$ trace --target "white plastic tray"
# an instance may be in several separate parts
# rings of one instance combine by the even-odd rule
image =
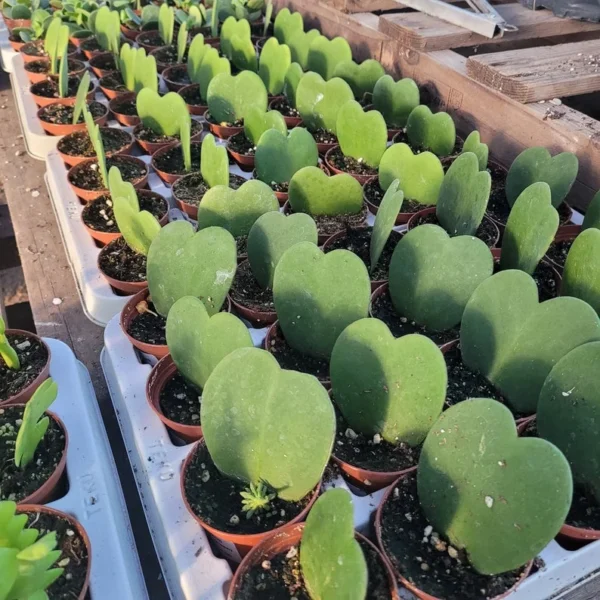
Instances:
[[[0,65],[3,70],[8,73],[12,72],[13,67],[12,62],[13,57],[17,54],[10,45],[9,40],[9,32],[3,19],[0,19]]]
[[[120,600],[143,600],[148,597],[118,476],[91,381],[87,370],[75,357],[71,350],[63,342],[45,338],[52,354],[50,374],[58,384],[59,394],[51,408],[63,421],[69,436],[66,471],[69,483],[68,494],[48,505],[72,515],[82,524],[90,538],[92,555],[90,589],[92,600],[107,600],[114,597]]]

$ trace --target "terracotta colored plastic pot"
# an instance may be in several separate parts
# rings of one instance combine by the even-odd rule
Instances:
[[[302,124],[302,118],[298,117],[286,116],[284,114],[284,119],[289,130]],[[269,109],[273,110],[273,106],[278,102],[278,98],[272,98],[269,103]]]
[[[100,53],[104,51],[102,50],[97,49],[93,50],[88,50],[82,49],[82,51],[84,55],[88,61],[92,59],[95,55]]]
[[[41,108],[53,103],[59,102],[62,104],[71,106],[75,104],[76,100],[76,96],[72,96],[64,98],[48,97],[37,94],[35,88],[37,84],[32,84],[29,89],[30,92],[37,106]],[[86,96],[88,102],[93,102],[97,88],[95,85]]]
[[[105,195],[109,193],[108,189],[93,190],[89,190],[77,187],[71,183],[72,176],[77,172],[75,171],[86,167],[88,163],[95,162],[95,159],[91,158],[81,162],[68,170],[68,180],[71,187],[77,197],[86,202],[92,201],[100,196]],[[141,159],[131,156],[127,159],[136,163],[145,169],[145,175],[141,178],[135,181],[131,182],[136,189],[142,189],[146,187],[148,180],[149,168]]]
[[[304,523],[285,526],[256,546],[245,556],[235,573],[230,586],[227,600],[235,600],[245,573],[251,568],[257,565],[261,565],[265,560],[272,560],[276,555],[286,554],[292,546],[297,546],[301,541]],[[399,599],[395,578],[392,569],[387,560],[378,548],[370,541],[359,533],[355,531],[355,538],[362,543],[367,545],[376,552],[386,572],[390,590],[390,599],[395,600]]]
[[[172,74],[182,69],[186,69],[186,66],[182,64],[176,64],[168,67],[163,70],[162,75],[163,79],[169,90],[177,92],[191,84],[180,82],[176,80],[172,79]]]
[[[102,85],[102,78],[99,82],[100,89],[107,99],[110,101],[116,98],[119,98],[123,96],[131,94],[133,92],[125,91],[119,91],[111,89]]]
[[[208,109],[208,105],[191,105],[186,103],[189,113],[196,116],[201,116],[205,114]],[[180,95],[181,95],[185,98],[183,94],[186,90],[191,90],[194,88],[198,88],[200,84],[192,84],[182,87],[179,91]]]
[[[186,472],[196,451],[200,445],[205,446],[204,440],[199,440],[194,446],[187,456],[182,466],[180,487],[184,505],[192,517],[207,531],[213,535],[216,539],[226,543],[231,543],[235,545],[238,552],[242,558],[247,555],[250,550],[265,540],[280,532],[286,527],[304,521],[319,494],[321,484],[320,481],[313,493],[310,501],[301,513],[284,525],[267,532],[254,534],[235,534],[221,531],[209,525],[200,519],[192,510],[185,493],[185,482]]]
[[[90,581],[92,561],[92,548],[90,540],[86,531],[80,523],[68,514],[50,507],[32,503],[26,504],[18,504],[16,513],[40,513],[50,515],[59,518],[68,522],[71,526],[83,540],[87,550],[88,560],[88,564],[84,583],[76,600],[84,600],[87,596]]]
[[[577,236],[582,230],[582,225],[577,225],[573,223],[568,223],[570,224],[563,225],[559,227],[558,234],[567,235],[573,235]],[[566,205],[571,211],[571,220],[574,212],[570,205]]]
[[[74,68],[68,72],[69,77],[76,76],[81,77],[86,70],[86,66],[83,62],[72,59],[68,59],[74,63],[75,63]],[[25,72],[31,84],[46,80],[49,76],[49,72],[36,73],[25,69]],[[49,64],[49,59],[38,59],[26,64],[33,65],[34,63]]]
[[[13,41],[9,36],[9,43],[11,47],[15,52],[19,52],[21,48],[25,45],[26,42],[20,41]]]
[[[234,135],[243,131],[243,126],[223,126],[212,122],[206,119],[207,110],[204,114],[207,123],[210,131],[214,135],[220,139],[227,140]]]
[[[150,32],[148,31],[143,31],[136,34],[135,40],[138,45],[146,50],[147,54],[150,54],[152,51],[164,46],[164,42],[159,38],[156,45],[143,42],[140,38]]]
[[[336,167],[331,159],[332,154],[339,148],[339,144],[329,149],[325,155],[325,163],[328,169],[334,174],[343,174],[345,173],[350,175],[359,182],[363,186],[368,182],[372,180],[377,175],[363,175],[341,170]]]
[[[50,123],[42,120],[40,115],[46,107],[42,107],[37,111],[37,116],[41,126],[47,134],[54,136],[59,136],[66,135],[73,132],[86,130],[86,126],[85,122],[76,124],[60,124]],[[94,119],[95,123],[102,127],[108,122],[109,109],[105,107],[105,111],[103,115]],[[56,101],[48,105],[49,107],[53,104],[64,105],[63,101]],[[67,105],[72,105],[72,103],[68,103]]]
[[[156,167],[156,159],[169,150],[173,147],[179,146],[179,142],[174,143],[170,143],[164,146],[154,153],[152,155],[151,165],[156,172],[163,181],[168,184],[171,185],[176,181],[184,175],[169,173],[161,170]],[[194,143],[200,144],[199,140],[201,133],[192,137],[192,142]]]
[[[108,52],[101,52],[94,55],[89,61],[89,65],[92,70],[96,76],[100,79],[117,71],[117,67],[110,69],[103,68],[99,66],[99,63],[102,63],[103,60],[109,57],[113,57],[112,53]]]
[[[12,33],[13,29],[18,28],[31,28],[31,19],[11,19],[4,16],[4,22],[9,32]]]
[[[563,233],[559,230],[556,235],[553,242],[554,243],[573,241],[575,240],[579,233],[574,231],[570,232]],[[551,266],[555,268],[558,273],[562,275],[564,270],[564,266],[556,262],[547,254],[546,254],[544,258]]]
[[[131,99],[135,99],[136,95],[134,92],[129,92],[124,94],[116,93],[116,96],[111,99],[109,103],[109,108],[119,123],[127,127],[131,126],[134,127],[140,123],[140,118],[136,115],[127,115],[118,112],[119,103]]]
[[[21,501],[17,502],[18,505],[39,504],[44,504],[57,498],[56,492],[60,482],[65,472],[68,446],[69,442],[68,433],[61,419],[49,410],[44,413],[57,424],[64,434],[65,440],[65,444],[63,452],[57,465],[50,477],[34,492]],[[25,405],[18,405],[24,407],[25,409]]]
[[[123,24],[121,24],[120,28],[121,32],[127,39],[131,41],[135,41],[136,37],[140,34],[140,31],[138,30],[131,29],[127,27]]]
[[[275,311],[260,311],[249,308],[235,301],[231,294],[229,294],[230,301],[236,313],[247,320],[251,322],[254,327],[263,327],[267,325],[272,325],[277,319],[277,315]],[[238,269],[243,263],[247,263],[249,261],[245,260],[238,265]]]
[[[19,329],[6,329],[6,335],[18,335],[30,338],[43,345],[47,352],[47,361],[37,377],[17,394],[3,401],[0,401],[0,407],[19,404],[24,404],[30,399],[37,389],[49,376],[51,357],[51,352],[49,347],[40,337],[33,333]]]
[[[112,287],[126,294],[136,294],[141,290],[148,288],[148,281],[142,281],[130,282],[116,279],[106,274],[102,269],[100,262],[101,258],[110,246],[106,245],[100,252],[97,259],[97,266],[99,271],[109,284]]]
[[[160,359],[169,354],[168,345],[158,345],[141,342],[133,337],[128,333],[129,326],[138,313],[136,307],[139,303],[148,299],[150,291],[146,288],[138,292],[130,298],[121,311],[120,320],[121,329],[133,346],[142,352],[153,356]]]
[[[317,143],[317,145],[318,151],[321,156],[326,156],[327,153],[332,149],[339,145],[337,141],[333,143]]]
[[[244,155],[234,151],[227,144],[227,150],[229,154],[233,159],[243,170],[250,171],[254,169],[255,163],[255,155]]]
[[[73,35],[69,38],[69,42],[71,43],[78,48],[80,48],[81,44],[91,37],[93,37],[93,34],[90,30],[89,35],[88,35],[84,37],[77,37]]]
[[[146,154],[153,155],[161,150],[166,149],[179,144],[179,142],[175,139],[165,142],[161,142],[157,143],[145,141],[138,138],[136,130],[134,128],[133,134],[135,139],[137,143],[142,149]],[[152,167],[156,169],[153,163]]]
[[[365,186],[369,184],[374,181],[378,181],[378,177],[373,177],[363,185],[363,199],[372,214],[376,215],[379,209],[379,205],[374,204],[369,200],[365,191]],[[395,225],[402,225],[406,224],[415,213],[411,212],[400,212],[396,218]]]
[[[153,368],[148,378],[146,386],[146,397],[150,406],[166,427],[174,432],[187,443],[197,442],[202,436],[202,430],[201,426],[195,426],[178,423],[166,417],[162,411],[160,404],[160,394],[169,380],[173,378],[177,373],[177,368],[170,354],[168,354],[157,363]]]
[[[57,150],[63,161],[68,167],[74,166],[84,161],[89,159],[91,157],[70,155],[63,153],[57,146]],[[126,130],[122,130],[130,139],[129,143],[128,143],[120,150],[116,152],[110,152],[106,153],[106,157],[109,158],[116,155],[130,155],[133,149],[134,141],[132,134]]]
[[[387,554],[383,543],[382,534],[382,518],[383,508],[390,497],[399,481],[411,474],[405,474],[396,481],[388,490],[385,494],[376,512],[375,523],[375,528],[378,545],[382,552],[384,554],[397,578],[401,583],[404,586],[418,598],[421,600],[445,600],[428,594],[411,583],[397,570]],[[530,561],[526,566],[520,580],[515,583],[515,585],[505,592],[489,600],[500,600],[508,596],[528,577],[534,562]]]

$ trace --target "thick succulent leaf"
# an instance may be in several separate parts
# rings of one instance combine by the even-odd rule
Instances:
[[[322,35],[317,37],[311,42],[308,53],[307,64],[308,70],[317,73],[326,80],[330,80],[334,75],[335,68],[340,62],[352,61],[352,50],[347,40],[342,37],[336,37],[331,40]]]
[[[489,152],[488,146],[480,141],[480,136],[479,132],[475,130],[476,131],[471,132],[464,142],[462,152],[473,152],[477,157],[480,171],[485,171],[487,167]]]
[[[148,88],[143,88],[137,96],[136,101],[137,112],[144,125],[159,134],[167,136],[173,136],[180,133],[180,126],[181,116],[188,113],[186,104],[182,96],[174,92],[170,92],[161,97],[156,91]]]
[[[582,225],[583,230],[593,227],[600,230],[600,190],[594,197],[587,208]]]
[[[256,147],[263,133],[270,129],[275,129],[287,136],[287,126],[284,118],[279,111],[273,110],[263,111],[261,107],[250,106],[247,111],[244,120],[244,132],[248,140],[252,142]]]
[[[385,75],[385,71],[382,65],[376,60],[372,59],[368,59],[359,64],[351,60],[339,63],[334,67],[333,77],[339,77],[347,82],[352,89],[357,100],[362,100],[366,94],[372,94],[375,86],[378,80]]]
[[[235,17],[231,16],[226,18],[222,26],[220,37],[220,46],[221,52],[226,58],[233,59],[233,46],[232,41],[235,36],[237,36],[241,39],[251,40],[251,28],[249,22],[245,19],[237,20]]]
[[[243,71],[236,76],[225,73],[221,73],[212,79],[208,87],[207,100],[210,113],[216,122],[232,123],[244,119],[249,107],[254,106],[266,113],[268,100],[267,90],[259,76],[251,71]]]
[[[290,48],[292,59],[296,63],[300,64],[303,70],[308,70],[308,58],[310,46],[314,40],[321,36],[320,31],[316,29],[313,29],[307,32],[300,30],[295,31],[287,40],[287,44]]]
[[[302,68],[298,63],[294,62],[290,66],[287,71],[284,78],[284,84],[282,92],[288,101],[291,107],[296,107],[296,94],[298,85],[304,74]]]
[[[395,82],[392,77],[388,75],[384,75],[376,83],[373,90],[373,105],[375,109],[382,113],[387,124],[391,128],[397,129],[405,127],[409,116],[413,109],[419,105],[420,99],[419,89],[416,83],[411,78],[405,78]]]
[[[264,46],[260,55],[259,66],[259,75],[263,81],[270,95],[280,95],[283,90],[285,80],[285,76],[292,62],[291,56],[291,52],[288,46],[284,44],[280,45],[277,39],[274,37],[268,39]]]
[[[231,63],[241,71],[245,71],[258,72],[258,58],[256,54],[256,49],[250,37],[236,35],[233,35],[230,41],[231,47]]]
[[[411,145],[416,149],[423,149],[428,150],[441,157],[452,154],[456,141],[456,132],[454,123],[451,116],[445,112],[440,112],[433,114],[429,108],[424,105],[420,105],[411,112],[408,118],[406,126],[406,135]]]
[[[201,173],[202,177],[209,188],[219,185],[229,187],[229,160],[225,146],[217,144],[212,134],[207,134],[202,141],[201,154]]]
[[[188,51],[187,70],[191,82],[198,82],[200,70],[203,60],[211,46],[205,43],[203,34],[196,34],[191,43]]]
[[[377,213],[371,236],[370,255],[370,260],[371,270],[374,270],[392,231],[397,217],[400,211],[404,198],[404,193],[399,188],[400,180],[395,180],[387,190],[382,200]]]
[[[302,14],[299,12],[292,13],[287,7],[279,11],[274,21],[274,34],[280,43],[287,44],[291,37],[298,32],[304,32],[304,24]]]
[[[199,84],[200,95],[202,99],[206,101],[210,84],[217,75],[224,74],[231,75],[231,65],[228,59],[224,57],[220,57],[218,50],[212,47],[207,49],[199,69],[196,77],[192,81]]]

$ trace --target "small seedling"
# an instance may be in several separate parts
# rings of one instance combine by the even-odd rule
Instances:
[[[6,334],[6,326],[4,321],[0,315],[0,356],[8,368],[14,370],[20,370],[20,363],[18,355],[8,340]]]
[[[183,62],[183,61],[187,47],[188,37],[188,32],[187,23],[183,22],[180,27],[177,38],[177,62],[179,63]]]
[[[173,44],[174,34],[175,14],[174,9],[165,2],[161,6],[159,12],[158,19],[159,33],[161,38],[165,45],[169,46]]]
[[[373,89],[373,105],[375,109],[382,113],[389,128],[398,129],[405,127],[410,113],[420,104],[420,93],[417,84],[411,78],[405,78],[395,82],[392,77],[388,75],[383,75],[376,83]]]
[[[72,122],[74,125],[78,123],[83,112],[87,106],[87,96],[89,92],[90,82],[90,77],[89,72],[86,71],[83,75],[79,84],[74,105]]]
[[[281,94],[284,86],[286,73],[292,63],[290,50],[288,46],[279,43],[276,38],[269,38],[265,44],[260,55],[258,72],[266,87],[269,93],[275,96]]]
[[[217,144],[212,134],[207,134],[202,141],[200,160],[201,160],[200,167],[202,177],[205,183],[211,188],[219,185],[229,187],[230,176],[229,169],[229,162],[226,147]]]
[[[183,98],[178,94],[174,92],[170,92],[161,97],[159,93],[149,88],[144,88],[137,94],[136,103],[137,112],[144,126],[149,128],[159,135],[170,136],[177,136],[180,132],[182,118],[189,117],[189,112]]]
[[[342,78],[349,84],[353,91],[356,99],[360,101],[373,94],[374,88],[379,79],[385,75],[385,71],[381,63],[373,59],[368,59],[359,64],[351,60],[339,63],[334,67],[333,76]]]
[[[277,497],[277,493],[269,493],[268,487],[264,483],[260,482],[258,484],[250,483],[246,490],[239,493],[242,497],[242,510],[245,514],[247,519],[250,519],[256,512],[269,510],[271,501]]]
[[[396,219],[401,209],[404,198],[404,193],[400,188],[400,184],[399,180],[395,180],[388,188],[380,205],[375,220],[371,236],[370,253],[370,259],[371,273],[375,270],[387,242],[395,224]]]
[[[94,31],[99,44],[104,50],[110,52],[117,58],[119,54],[120,44],[121,37],[119,12],[111,11],[108,6],[103,6],[97,11],[94,23]]]
[[[464,142],[462,152],[473,152],[477,157],[480,171],[485,171],[487,167],[488,162],[489,150],[488,146],[480,141],[480,136],[479,132],[475,130],[476,131],[471,132]]]
[[[429,108],[424,105],[420,105],[411,112],[408,118],[406,126],[406,135],[410,143],[415,150],[428,150],[441,157],[449,155],[453,152],[456,142],[456,134],[455,125],[451,116],[445,112],[440,112],[433,114]]]
[[[96,158],[102,182],[105,188],[108,188],[108,176],[106,164],[106,159],[103,142],[99,126],[95,123],[92,114],[87,110],[87,106],[84,106],[83,114],[89,136],[96,155]]]
[[[128,44],[124,44],[121,48],[120,57],[118,63],[125,87],[132,92],[138,93],[144,88],[148,88],[155,92],[158,92],[158,78],[155,56],[146,55],[146,51],[142,48],[135,49]]]
[[[49,57],[50,63],[50,73],[56,75],[58,66],[58,60],[66,54],[68,45],[69,31],[68,27],[62,24],[61,20],[57,18],[53,18],[48,28],[44,44],[44,48]]]

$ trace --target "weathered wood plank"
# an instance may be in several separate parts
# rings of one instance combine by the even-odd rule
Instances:
[[[489,39],[468,30],[423,13],[422,12],[382,15],[379,24],[380,30],[406,47],[422,51],[432,51],[490,43]],[[503,37],[493,39],[494,43],[509,44],[518,40],[531,39],[582,33],[588,31],[596,31],[600,34],[600,23],[587,23],[558,18],[546,10],[532,11],[519,4],[505,4],[496,7],[497,11],[504,17],[507,22],[518,27],[519,31],[506,33]]]
[[[470,57],[467,62],[467,73],[474,79],[505,94],[510,97],[523,103],[558,97],[569,96],[592,92],[600,90],[600,41],[591,41],[556,45],[549,47],[514,50]]]

